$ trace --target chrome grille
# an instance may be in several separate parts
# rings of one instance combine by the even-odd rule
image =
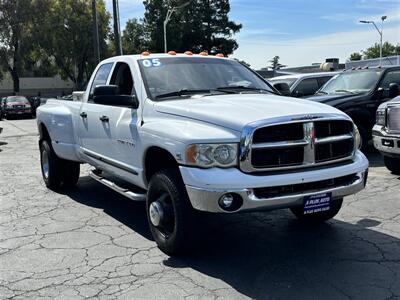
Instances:
[[[387,109],[387,123],[388,129],[389,131],[393,131],[400,132],[400,106],[389,106]]]
[[[240,166],[243,171],[248,172],[269,171],[291,169],[320,165],[343,161],[349,159],[353,156],[355,150],[354,143],[354,127],[351,121],[340,115],[328,115],[331,117],[322,116],[288,117],[284,120],[279,120],[267,123],[259,122],[250,125],[246,127],[243,133],[241,141]]]

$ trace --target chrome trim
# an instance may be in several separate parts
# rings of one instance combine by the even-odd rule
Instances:
[[[349,134],[344,134],[346,135],[330,136],[332,137],[317,138],[315,141],[315,143],[321,144],[333,142],[345,140],[349,139],[353,139],[353,135]]]
[[[394,130],[390,129],[390,125],[389,127],[390,121],[390,109],[393,108],[398,108],[400,109],[399,105],[388,105],[386,109],[386,128],[388,133],[395,134],[400,134],[400,129],[398,130]]]
[[[313,114],[311,115],[296,115],[274,118],[266,120],[260,120],[246,125],[242,132],[239,148],[239,163],[241,171],[248,173],[255,172],[297,169],[313,166],[321,166],[345,161],[351,159],[354,155],[356,151],[355,146],[353,151],[350,156],[334,160],[330,160],[321,162],[315,162],[315,144],[343,140],[353,138],[355,141],[355,133],[354,128],[352,134],[315,139],[315,135],[314,122],[323,120],[326,121],[336,121],[334,120],[352,121],[348,116],[340,114]],[[273,148],[278,148],[299,146],[300,145],[304,145],[304,157],[303,164],[298,164],[286,166],[261,168],[254,168],[251,163],[252,149]],[[275,143],[265,143],[253,144],[252,141],[254,132],[258,129],[270,126],[289,124],[293,124],[296,123],[303,123],[304,140],[291,141]]]
[[[269,210],[287,208],[303,205],[303,197],[317,194],[331,192],[333,200],[342,198],[349,195],[354,194],[360,191],[365,187],[367,171],[357,172],[358,179],[350,184],[318,190],[309,190],[298,193],[268,198],[257,198],[251,188],[239,189],[228,189],[222,190],[204,189],[186,185],[186,189],[193,208],[202,211],[220,213],[232,213],[240,211],[262,210],[264,209]],[[227,193],[235,193],[240,195],[243,199],[243,205],[237,210],[232,212],[228,212],[221,209],[218,204],[218,198]]]
[[[264,143],[252,144],[251,148],[254,149],[281,148],[293,147],[300,146],[305,146],[309,143],[307,141],[303,140],[298,140],[298,141],[278,142]]]
[[[134,169],[131,167],[127,165],[109,158],[92,151],[84,148],[82,146],[82,149],[83,153],[92,158],[100,161],[114,167],[125,171],[130,173],[134,175],[138,175],[138,172]]]
[[[115,183],[94,173],[93,171],[89,171],[89,176],[98,182],[108,187],[126,197],[134,201],[145,201],[147,196],[144,192],[144,194],[134,192],[126,189],[119,186]]]

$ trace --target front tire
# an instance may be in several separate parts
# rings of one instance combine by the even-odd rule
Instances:
[[[322,223],[326,221],[335,217],[340,210],[343,202],[343,199],[338,199],[331,202],[329,210],[317,213],[311,214],[307,214],[305,215],[303,211],[303,207],[295,207],[290,209],[295,216],[296,216],[299,221],[306,223]]]
[[[51,146],[50,142],[46,140],[40,141],[40,154],[41,168],[43,179],[47,188],[52,189],[57,189],[61,187],[70,187],[75,185],[79,179],[80,167],[79,163],[62,159],[58,157]]]
[[[387,169],[391,171],[392,173],[396,175],[400,175],[400,159],[392,157],[384,156],[384,163]]]
[[[191,243],[192,237],[194,236],[195,212],[191,205],[183,182],[178,170],[170,169],[157,172],[153,175],[150,181],[148,190],[146,206],[148,221],[152,235],[158,246],[163,252],[169,255],[180,254],[186,251]]]

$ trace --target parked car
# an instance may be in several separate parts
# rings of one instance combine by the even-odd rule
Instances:
[[[97,66],[85,92],[79,92],[81,101],[50,100],[38,109],[37,119],[40,136],[41,167],[44,181],[48,188],[55,189],[74,185],[79,180],[79,163],[87,163],[94,167],[90,177],[133,200],[145,201],[149,225],[153,236],[160,249],[168,254],[179,253],[189,247],[196,238],[198,211],[217,213],[229,213],[289,208],[302,221],[322,222],[334,217],[341,208],[343,197],[356,193],[366,187],[368,160],[358,149],[359,135],[350,118],[335,108],[310,101],[279,96],[264,79],[235,60],[222,57],[186,54],[147,54],[108,58]]]
[[[368,141],[372,139],[372,128],[375,123],[375,116],[377,108],[380,104],[396,97],[398,94],[396,87],[390,88],[391,84],[400,85],[400,66],[387,66],[383,67],[378,67],[359,69],[346,70],[335,76],[329,81],[313,96],[306,99],[330,105],[348,114],[353,120],[359,129],[362,139],[362,147],[364,151],[367,147]]]
[[[2,97],[4,98],[0,98],[0,120],[2,120],[4,116],[5,102],[5,98],[7,97]]]
[[[318,73],[310,73],[298,74],[279,76],[269,79],[269,81],[276,89],[280,91],[282,95],[294,97],[303,97],[313,95],[317,91],[328,81],[339,72],[320,72]]]
[[[32,117],[32,107],[29,101],[26,97],[22,96],[7,96],[3,101],[3,117],[8,118],[12,116],[23,116]]]
[[[373,142],[376,149],[383,155],[385,166],[395,174],[400,175],[400,95],[392,100],[381,104],[378,108],[376,118],[376,123],[372,130],[373,138]]]

